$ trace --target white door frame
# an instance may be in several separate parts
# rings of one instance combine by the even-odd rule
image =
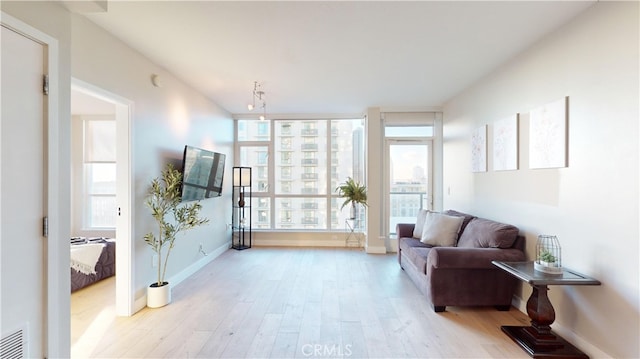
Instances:
[[[121,316],[132,316],[135,312],[135,295],[133,285],[134,266],[133,261],[133,251],[132,202],[132,181],[131,176],[132,172],[131,139],[131,118],[133,111],[133,102],[110,92],[75,78],[71,78],[71,89],[114,104],[116,108],[116,170],[117,175],[116,184],[116,200],[119,212],[116,223],[116,315]]]
[[[0,12],[0,23],[5,26],[45,46],[46,73],[49,83],[49,95],[45,96],[44,113],[46,126],[45,131],[46,143],[44,148],[45,154],[45,213],[48,217],[48,237],[44,245],[46,256],[45,299],[45,318],[43,318],[45,331],[43,338],[44,353],[48,357],[62,357],[68,355],[69,345],[64,343],[70,334],[61,333],[60,329],[65,323],[69,323],[69,310],[59,309],[69,306],[69,293],[60,292],[60,279],[69,274],[69,257],[68,240],[61,241],[63,236],[60,217],[60,162],[59,146],[60,142],[59,127],[59,52],[57,39],[3,12]],[[66,266],[61,268],[62,262],[66,262]]]

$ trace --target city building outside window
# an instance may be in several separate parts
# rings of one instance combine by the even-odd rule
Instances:
[[[349,216],[348,210],[341,210],[340,205],[335,188],[350,176],[364,183],[364,165],[363,119],[278,120],[274,119],[265,121],[240,119],[237,122],[237,148],[236,165],[247,166],[257,169],[261,182],[264,175],[268,180],[259,185],[262,190],[254,190],[254,201],[261,201],[251,209],[256,211],[254,218],[260,218],[255,229],[289,230],[344,230],[344,222]],[[274,136],[270,136],[273,128]]]

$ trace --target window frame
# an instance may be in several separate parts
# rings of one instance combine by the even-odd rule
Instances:
[[[306,231],[329,232],[343,230],[344,224],[340,219],[349,215],[345,210],[340,210],[340,201],[334,185],[346,179],[348,173],[340,173],[340,168],[335,169],[339,145],[348,144],[353,153],[352,137],[356,129],[365,127],[365,116],[352,116],[341,118],[299,118],[293,119],[273,118],[262,121],[252,118],[234,118],[235,136],[235,166],[254,166],[250,163],[242,163],[241,153],[248,154],[242,148],[259,146],[268,148],[267,161],[269,186],[266,191],[253,193],[254,199],[269,198],[268,210],[262,207],[258,215],[265,218],[264,211],[269,211],[269,225],[254,229],[261,231]],[[291,228],[283,228],[277,222],[279,212],[284,209],[278,207],[278,201],[287,200],[293,201],[292,209],[307,220],[301,221]],[[270,138],[262,140],[249,136],[241,140],[238,131],[240,121],[246,121],[243,126],[245,135],[250,132],[251,121],[261,124],[269,123]],[[290,177],[278,179],[291,182],[291,192],[285,193],[278,189],[276,179],[283,166],[289,168]],[[348,137],[341,137],[339,132],[332,125],[334,121],[354,121],[350,132],[346,132]],[[360,144],[359,159],[350,158],[351,163],[346,166],[348,172],[354,172],[353,165],[364,166],[364,146]],[[324,211],[324,218],[313,221],[308,220],[309,208],[294,208],[298,205],[314,207],[310,210],[316,215]],[[289,163],[283,165],[280,161],[286,151],[296,154],[289,158]],[[304,200],[319,201],[324,204],[305,205]],[[291,138],[285,147],[280,139]],[[356,172],[364,174],[364,168],[359,168]],[[322,228],[308,228],[315,225],[322,226]],[[338,179],[338,175],[346,177]],[[310,162],[305,166],[304,161]]]
[[[88,143],[88,127],[90,122],[109,122],[113,124],[115,133],[116,120],[110,116],[79,116],[81,123],[81,135],[82,151],[80,161],[82,188],[80,203],[81,208],[80,223],[81,230],[86,232],[95,231],[111,231],[116,229],[116,224],[117,218],[115,214],[117,206],[116,201],[117,188],[114,184],[113,193],[93,192],[89,189],[94,187],[89,183],[92,177],[88,165],[105,164],[113,165],[113,172],[114,182],[116,181],[116,167],[117,163],[115,157],[113,161],[101,160],[93,160],[87,159]],[[112,198],[115,207],[113,210],[113,226],[95,226],[92,220],[93,209],[92,202],[93,198]],[[115,154],[116,148],[115,137],[114,135],[113,150]]]

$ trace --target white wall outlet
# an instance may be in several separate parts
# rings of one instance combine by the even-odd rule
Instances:
[[[200,243],[199,248],[199,253],[204,254],[202,255],[206,256],[208,255],[203,249],[203,245],[204,244]]]

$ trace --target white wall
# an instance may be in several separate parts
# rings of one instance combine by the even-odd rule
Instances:
[[[556,322],[552,327],[592,356],[640,357],[639,338],[640,321],[638,220],[639,186],[639,88],[639,8],[637,2],[599,2],[568,24],[546,38],[471,88],[449,101],[444,108],[444,206],[517,225],[527,237],[527,256],[532,259],[537,234],[556,234],[561,242],[563,265],[599,279],[603,285],[595,287],[577,286],[551,287],[549,296],[556,310]],[[528,170],[528,110],[569,95],[569,167],[560,169]],[[493,121],[520,112],[520,170],[494,173],[491,161],[492,145],[488,148],[489,172],[472,174],[470,170],[470,132],[483,124],[489,124],[489,135]],[[520,295],[523,309],[531,289],[525,285]]]
[[[21,2],[1,1],[1,10],[56,39],[59,47],[58,69],[59,81],[57,88],[53,88],[59,100],[58,109],[60,142],[57,150],[59,154],[59,189],[56,194],[59,200],[55,235],[50,233],[52,237],[65,239],[49,244],[49,251],[58,252],[52,256],[61,259],[55,265],[60,275],[53,277],[53,287],[60,290],[49,293],[49,318],[47,352],[47,357],[70,357],[70,328],[69,239],[70,233],[70,188],[71,126],[70,103],[71,75],[75,78],[130,100],[134,103],[132,133],[133,157],[135,267],[134,279],[138,297],[143,296],[146,288],[153,280],[155,272],[151,265],[152,252],[143,241],[144,234],[152,229],[153,220],[143,202],[149,181],[159,174],[165,162],[171,159],[180,160],[184,145],[188,144],[209,149],[227,154],[224,196],[203,201],[203,214],[211,219],[211,224],[188,233],[175,248],[168,269],[167,277],[179,278],[203,260],[198,248],[201,242],[205,252],[212,252],[228,245],[231,239],[224,224],[231,218],[230,175],[233,159],[233,124],[230,114],[153,63],[83,18],[69,13],[59,2]],[[159,74],[163,80],[163,88],[153,87],[150,80],[151,74]]]
[[[72,15],[72,75],[78,79],[133,101],[132,139],[134,194],[133,211],[135,284],[136,298],[143,298],[148,285],[154,281],[157,271],[152,265],[153,252],[143,239],[145,233],[156,230],[156,226],[144,201],[151,179],[158,176],[167,162],[176,162],[179,166],[185,144],[195,146],[226,154],[224,189],[223,196],[202,201],[202,215],[210,219],[210,223],[180,236],[170,258],[167,270],[167,278],[175,277],[202,258],[199,248],[201,243],[204,251],[208,253],[227,245],[231,237],[225,225],[231,218],[230,184],[233,159],[233,122],[229,113],[177,79],[168,72],[81,16]],[[162,87],[154,87],[150,79],[153,74],[160,75]]]

